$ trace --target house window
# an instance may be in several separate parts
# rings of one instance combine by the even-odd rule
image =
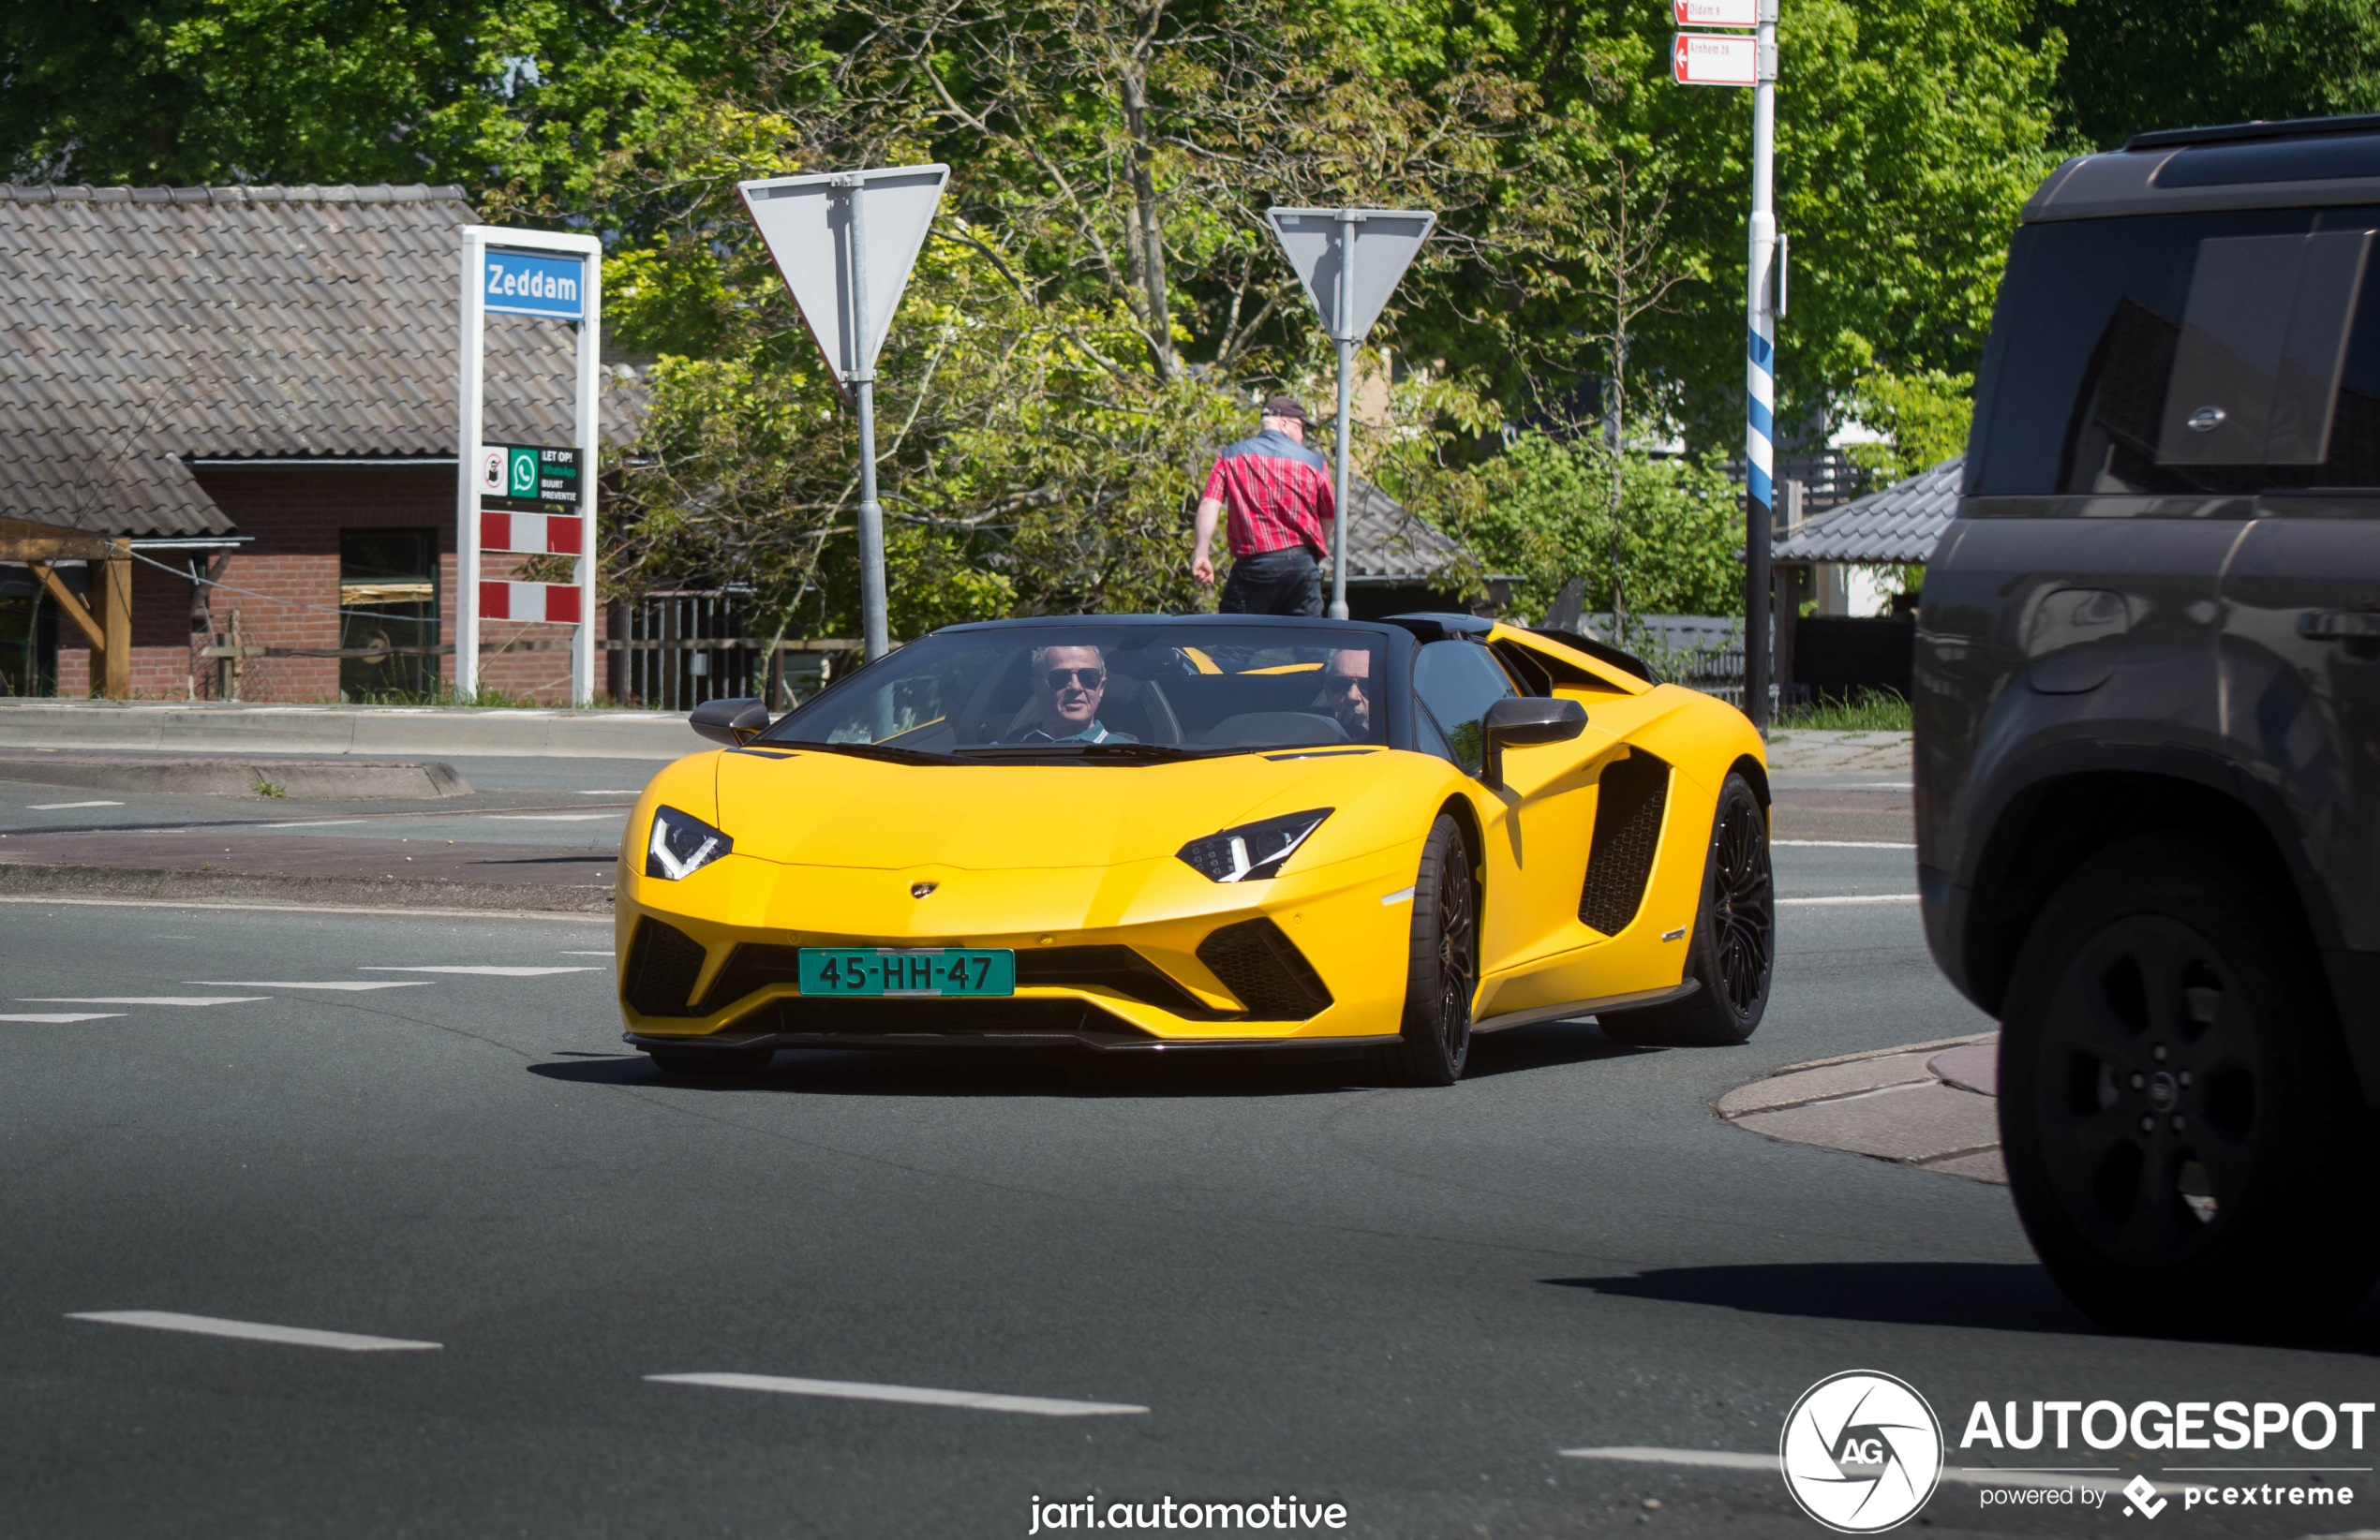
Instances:
[[[342,656],[339,665],[340,699],[353,702],[424,700],[437,694],[439,674],[434,649],[439,642],[436,529],[347,529],[340,534],[341,649],[371,649],[371,656]]]

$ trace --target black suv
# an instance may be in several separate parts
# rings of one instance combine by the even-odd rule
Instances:
[[[2023,210],[1981,371],[1958,513],[1927,565],[1914,668],[1918,879],[1933,955],[1963,994],[2001,1019],[2000,1118],[2013,1193],[2029,1236],[2059,1284],[2097,1320],[2120,1329],[2230,1334],[2285,1332],[2351,1309],[2380,1273],[2373,1182],[2380,1088],[2380,116],[2156,133],[2059,167]]]

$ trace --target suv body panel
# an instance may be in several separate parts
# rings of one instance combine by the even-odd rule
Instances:
[[[1996,1014],[2014,953],[2041,901],[2093,849],[2139,827],[2220,827],[2287,878],[2318,950],[2367,1101],[2380,1106],[2380,274],[2366,269],[2336,345],[2344,363],[2319,462],[2200,467],[2178,458],[2166,389],[2203,242],[2380,229],[2380,119],[2149,136],[2122,152],[2075,158],[2054,171],[2025,208],[1982,365],[1960,511],[1929,560],[1916,638],[1914,792],[1921,907],[1935,960],[1968,999]]]

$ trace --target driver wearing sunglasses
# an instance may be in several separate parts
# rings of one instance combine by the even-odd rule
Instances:
[[[1131,743],[1138,741],[1127,734],[1108,731],[1097,718],[1107,682],[1107,672],[1100,648],[1091,645],[1060,645],[1034,648],[1032,658],[1034,687],[1042,713],[1041,724],[1019,734],[1019,743]]]

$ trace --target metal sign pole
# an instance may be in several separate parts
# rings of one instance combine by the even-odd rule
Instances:
[[[452,694],[467,701],[478,693],[479,626],[478,598],[481,565],[477,459],[483,404],[483,304],[481,279],[486,242],[477,226],[464,228],[460,273],[460,349],[458,378],[458,492],[456,535],[455,623]]]
[[[857,512],[863,641],[865,660],[873,661],[889,651],[883,512],[879,499],[873,404],[874,363],[947,183],[948,167],[933,164],[740,182],[738,191],[816,345],[826,370],[854,406],[857,421],[861,502]],[[846,226],[835,229],[834,210],[840,197]]]
[[[854,346],[855,368],[845,376],[852,388],[857,424],[861,500],[856,520],[860,553],[864,660],[871,663],[888,652],[888,621],[882,511],[879,501],[872,396],[873,363],[863,347]],[[853,322],[845,334],[855,342],[867,335],[868,300],[864,214],[865,185],[863,177],[852,176],[841,183],[847,193]]]
[[[1267,221],[1336,348],[1337,402],[1333,484],[1335,510],[1329,615],[1346,618],[1347,555],[1352,526],[1350,451],[1352,378],[1357,346],[1368,335],[1409,264],[1435,227],[1435,214],[1426,211],[1366,209],[1310,209],[1276,207],[1267,210]],[[1358,247],[1366,253],[1359,271]]]
[[[1346,330],[1355,309],[1356,228],[1363,216],[1353,209],[1341,209],[1337,214],[1339,244],[1339,302],[1335,309],[1340,324],[1336,330],[1337,377],[1334,470],[1334,505],[1337,515],[1331,552],[1332,572],[1329,616],[1337,620],[1349,617],[1346,595],[1347,553],[1351,523],[1350,494],[1351,379],[1357,338]]]
[[[1767,674],[1768,636],[1753,636],[1748,627],[1756,608],[1765,620],[1767,573],[1751,559],[1755,538],[1763,557],[1772,519],[1776,318],[1770,291],[1777,236],[1772,189],[1778,0],[1760,0],[1753,133],[1753,183],[1748,245],[1747,585],[1747,713],[1758,728],[1768,724]],[[1760,678],[1751,678],[1756,660]]]
[[[583,282],[585,315],[577,324],[574,442],[579,453],[577,511],[581,537],[572,580],[580,595],[580,618],[573,638],[571,698],[573,706],[591,706],[595,674],[598,446],[600,436],[601,318],[601,252],[588,257]]]

